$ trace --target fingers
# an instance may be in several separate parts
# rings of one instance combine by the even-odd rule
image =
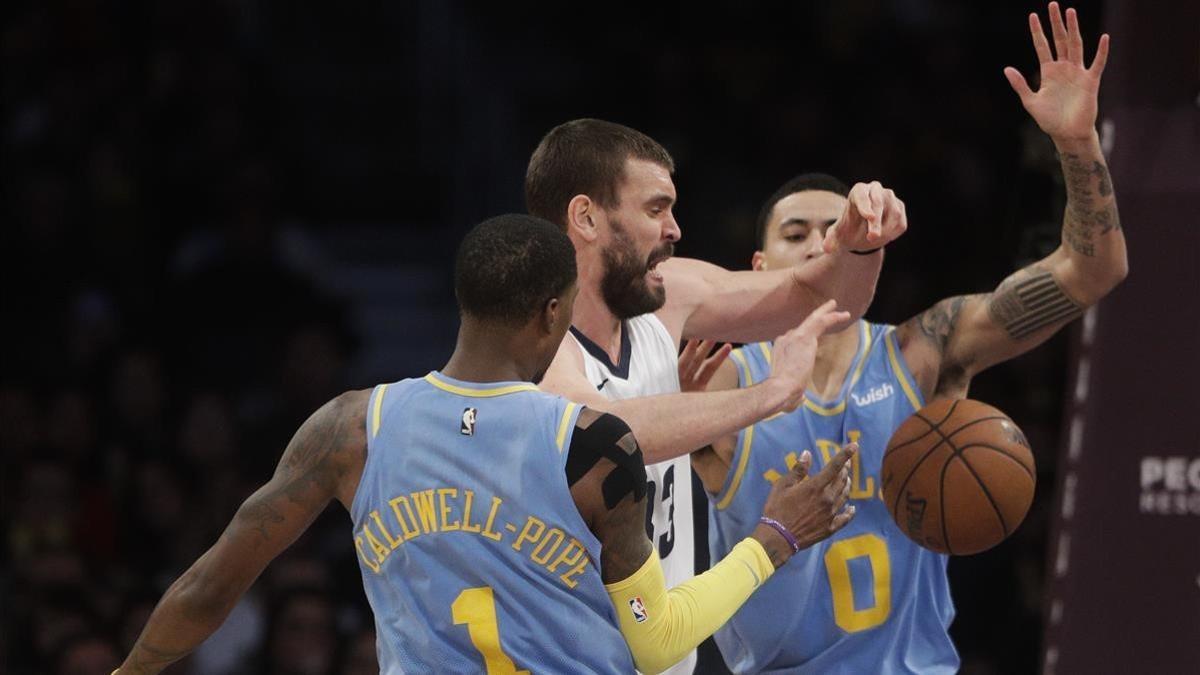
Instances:
[[[869,221],[875,218],[877,213],[872,203],[871,186],[859,183],[854,186],[850,193],[850,203],[848,206],[852,208],[865,219]]]
[[[823,484],[827,484],[833,481],[836,476],[841,473],[853,456],[858,452],[859,448],[858,443],[849,443],[840,450],[822,469],[817,478]]]
[[[693,339],[688,340],[683,352],[681,354],[681,362],[686,357],[694,372],[699,363],[707,356],[713,347],[714,341],[707,339]]]
[[[1040,64],[1043,64],[1054,61],[1043,29],[1036,13],[1029,14],[1029,24],[1035,50]]]
[[[1104,33],[1100,38],[1096,54],[1092,64],[1089,69],[1097,78],[1101,76],[1108,60],[1110,36]]]
[[[850,466],[843,466],[832,483],[825,487],[830,504],[830,514],[832,515],[841,511],[849,498],[851,484],[849,470]]]
[[[702,340],[689,339],[685,344],[684,348],[681,352],[678,361],[678,371],[681,387],[686,391],[694,378],[700,361],[698,354],[703,353],[700,351]]]
[[[833,518],[830,527],[830,534],[835,533],[841,529],[852,520],[855,515],[856,510],[854,505],[851,505],[844,511]]]
[[[685,363],[689,364],[694,362],[702,340],[692,339],[687,340],[683,349],[680,354],[679,360],[681,368],[681,371]]]
[[[1067,59],[1069,52],[1067,32],[1057,1],[1049,3],[1049,15],[1054,43],[1054,53],[1057,60]]]
[[[733,345],[726,343],[710,356],[704,360],[694,378],[695,383],[702,389],[706,389],[708,383],[711,379],[713,375],[729,355]],[[700,353],[706,353],[703,349]]]
[[[836,300],[829,300],[824,303],[806,317],[802,323],[794,330],[798,333],[818,337],[828,332],[831,328],[849,320],[850,314],[844,311],[836,311]]]
[[[1066,13],[1067,39],[1067,59],[1071,62],[1082,67],[1083,63],[1083,44],[1076,11],[1072,8],[1067,8]]]
[[[791,469],[791,472],[800,479],[807,478],[812,462],[812,455],[810,451],[806,450],[801,453],[801,454],[799,459]]]
[[[837,303],[835,299],[829,299],[810,313],[801,324],[802,327],[805,322],[816,321],[820,319],[820,317],[827,315],[836,309]]]
[[[1019,97],[1023,104],[1031,97],[1033,96],[1033,92],[1024,77],[1016,68],[1010,67],[1005,67],[1004,73],[1010,85]]]
[[[822,336],[829,332],[836,327],[846,324],[851,318],[850,313],[845,311],[837,311],[828,313],[816,318],[806,329],[810,331],[817,337]]]
[[[868,241],[878,241],[882,236],[881,224],[882,220],[881,216],[885,214],[885,205],[886,199],[883,186],[877,181],[873,181],[869,187],[870,199],[873,213],[873,217],[867,217],[867,237]]]
[[[839,221],[827,229],[822,244],[823,253],[830,254],[836,252],[838,248],[838,236],[839,232],[838,228],[842,220]]]
[[[907,221],[906,208],[904,202],[898,198],[892,189],[884,189],[886,207],[884,216],[882,220],[882,244],[889,243],[897,238],[907,230]]]

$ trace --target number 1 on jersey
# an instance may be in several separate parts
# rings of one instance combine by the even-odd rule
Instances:
[[[500,640],[493,588],[486,587],[466,588],[459,594],[451,606],[453,620],[456,625],[466,624],[471,642],[483,657],[488,675],[529,675],[529,671],[525,670],[518,671],[513,661],[503,652]]]

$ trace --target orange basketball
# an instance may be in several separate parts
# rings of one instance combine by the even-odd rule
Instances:
[[[1032,501],[1036,480],[1035,464],[1026,437],[1010,418],[992,406],[973,400],[936,399],[904,421],[890,439],[882,464],[882,497],[900,529],[919,545],[937,552],[958,555],[978,553],[997,545],[1012,533],[1024,518]]]

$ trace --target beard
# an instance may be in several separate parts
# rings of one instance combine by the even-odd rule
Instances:
[[[612,219],[613,242],[602,251],[603,273],[600,285],[602,296],[611,312],[619,319],[623,320],[654,312],[665,304],[665,287],[651,287],[646,278],[652,260],[659,262],[673,255],[673,243],[666,242],[654,250],[644,259],[639,256],[632,241],[623,225]]]

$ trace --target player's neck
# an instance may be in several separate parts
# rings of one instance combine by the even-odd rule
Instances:
[[[827,401],[836,398],[841,389],[859,346],[860,332],[858,322],[853,322],[851,326],[839,332],[822,336],[818,342],[818,347],[809,389],[820,398]]]
[[[622,321],[615,316],[608,306],[597,286],[581,287],[575,301],[572,317],[573,327],[606,352],[613,363],[618,363],[621,352],[621,339]]]
[[[491,331],[470,329],[465,323],[460,329],[454,352],[441,372],[449,377],[462,381],[480,383],[517,381],[530,382],[537,376],[537,367],[532,358],[522,359],[514,349],[514,345],[519,345],[526,340],[510,332]]]

